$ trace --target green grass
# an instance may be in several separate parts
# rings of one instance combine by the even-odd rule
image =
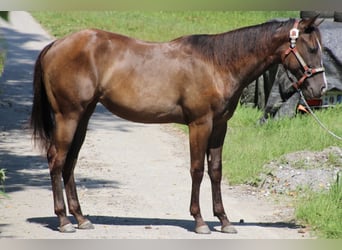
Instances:
[[[258,178],[263,169],[263,165],[275,159],[279,159],[283,155],[287,153],[303,150],[321,150],[330,146],[342,146],[342,142],[335,139],[322,130],[312,117],[308,115],[299,115],[295,118],[290,119],[286,118],[279,120],[269,120],[269,122],[263,125],[256,124],[258,120],[261,116],[262,112],[252,108],[239,106],[233,117],[228,123],[229,129],[225,143],[223,158],[223,168],[224,174],[228,179],[231,184],[247,183],[251,184],[255,184],[259,181]],[[336,121],[342,121],[342,105],[332,108],[315,112],[318,116],[331,130],[342,136],[342,124]]]
[[[145,40],[154,41],[167,41],[183,35],[199,33],[217,33],[226,31],[244,26],[257,24],[263,22],[276,18],[281,18],[298,17],[300,12],[294,11],[285,12],[269,11],[265,12],[259,11],[248,12],[234,11],[223,12],[215,11],[125,11],[127,12],[119,11],[86,12],[82,11],[78,12],[52,12],[31,12],[34,17],[41,22],[48,31],[53,35],[58,38],[75,31],[86,28],[97,28],[123,34]]]
[[[251,108],[242,107],[238,107],[234,117],[230,120],[229,125],[230,129],[226,139],[223,156],[224,164],[223,169],[225,176],[231,184],[245,183],[256,184],[260,181],[259,176],[263,170],[263,165],[271,160],[280,159],[284,154],[301,150],[311,150],[318,151],[330,146],[337,146],[342,147],[342,143],[326,133],[314,120],[310,115],[300,115],[292,119],[284,119],[277,121],[271,120],[266,124],[257,126],[256,122],[261,115],[261,112]],[[303,190],[295,203],[296,217],[299,221],[310,226],[319,238],[328,239],[342,239],[342,182],[340,177],[329,191],[316,193],[310,190]],[[336,107],[315,112],[318,117],[330,129],[340,136],[342,135],[342,104]],[[328,158],[329,163],[341,168],[341,160],[334,155],[330,155]]]
[[[296,216],[298,219],[311,226],[312,228],[320,238],[331,239],[342,239],[342,183],[340,173],[337,177],[335,182],[329,191],[321,192],[317,193],[310,191],[306,192],[304,196],[300,197],[297,206],[296,212]]]

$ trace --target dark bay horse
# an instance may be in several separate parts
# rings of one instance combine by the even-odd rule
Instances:
[[[226,216],[221,196],[222,161],[221,156],[228,120],[232,117],[243,89],[273,64],[281,64],[299,79],[292,89],[301,89],[307,98],[320,97],[326,86],[322,58],[321,39],[316,18],[299,20],[273,21],[220,34],[183,36],[169,42],[161,43],[146,42],[121,35],[94,29],[83,30],[52,42],[42,50],[36,62],[34,76],[34,96],[31,120],[34,138],[40,142],[46,150],[52,185],[55,213],[59,219],[61,232],[75,232],[74,228],[67,216],[63,195],[63,182],[70,213],[76,217],[79,229],[91,229],[94,225],[82,214],[77,195],[74,177],[74,169],[80,149],[85,138],[88,122],[98,101],[114,114],[131,121],[145,123],[181,123],[189,126],[189,136],[192,185],[190,211],[195,221],[195,232],[200,233],[211,233],[200,213],[199,194],[206,158],[212,187],[213,211],[222,224],[222,232],[237,233]]]

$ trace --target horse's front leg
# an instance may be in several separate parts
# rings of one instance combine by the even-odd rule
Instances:
[[[212,125],[211,121],[208,119],[204,119],[204,121],[193,122],[189,126],[190,147],[191,167],[190,171],[192,180],[192,187],[190,209],[190,214],[194,217],[196,225],[195,230],[196,233],[205,234],[210,234],[210,229],[204,221],[201,214],[199,200],[200,187],[202,180],[204,172],[204,164],[205,154],[208,143],[208,139],[211,131]]]
[[[222,169],[222,152],[224,140],[226,133],[227,127],[227,123],[222,123],[222,124],[214,126],[209,142],[207,153],[208,168],[208,172],[210,177],[212,189],[213,209],[214,215],[218,217],[221,223],[222,232],[229,233],[237,233],[237,231],[230,223],[226,215],[223,204],[222,199],[221,191]]]

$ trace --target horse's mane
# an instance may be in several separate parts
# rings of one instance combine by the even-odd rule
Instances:
[[[288,32],[294,23],[294,18],[286,21],[276,21],[276,20],[253,26],[242,28],[235,30],[213,35],[203,34],[186,36],[179,39],[184,45],[190,45],[194,51],[195,51],[206,60],[211,61],[222,66],[230,64],[237,60],[254,52],[258,52],[263,53],[272,40],[275,33],[281,29],[286,30],[286,36],[288,36]]]

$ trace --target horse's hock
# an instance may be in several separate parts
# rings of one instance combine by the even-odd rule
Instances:
[[[286,91],[292,83],[289,79],[285,71],[282,66],[274,66],[249,85],[244,91],[241,99],[241,103],[246,105],[256,107],[265,111],[264,118],[273,117],[289,116],[290,117],[295,115],[297,106],[299,102],[299,95],[295,95],[290,97],[286,95]],[[342,102],[342,30],[342,12],[328,12],[320,13],[325,19],[323,23],[320,26],[320,30],[322,35],[324,55],[323,56],[323,63],[328,84],[328,89],[325,95],[322,99],[322,105],[331,105]],[[317,15],[318,12],[314,11],[301,11],[301,17],[309,17]]]

